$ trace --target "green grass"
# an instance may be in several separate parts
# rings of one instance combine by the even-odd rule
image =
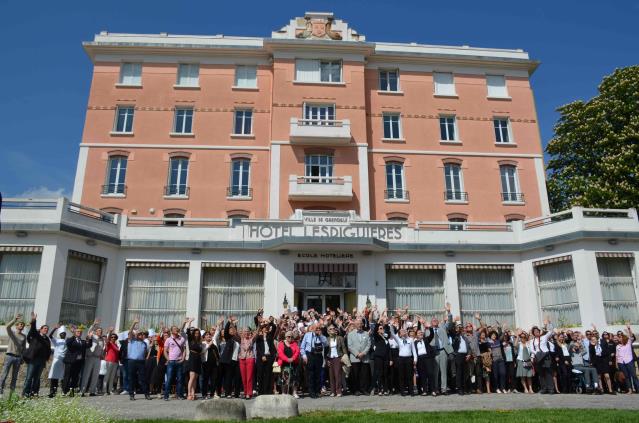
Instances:
[[[306,413],[297,418],[268,420],[268,423],[379,423],[387,422],[398,423],[411,423],[436,421],[441,423],[452,422],[492,423],[509,422],[525,423],[540,422],[556,422],[593,423],[615,422],[620,423],[639,422],[639,414],[638,410],[564,409],[533,409],[531,410],[503,410],[481,411],[431,412],[379,413],[372,411],[344,412],[316,412]],[[120,423],[186,423],[187,420],[152,419],[148,420],[120,421]]]

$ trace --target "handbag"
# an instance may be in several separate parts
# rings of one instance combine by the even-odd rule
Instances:
[[[281,373],[281,368],[278,363],[279,362],[275,361],[272,366],[272,372],[275,373]]]
[[[341,358],[341,361],[343,365],[347,367],[351,367],[351,363],[348,354],[344,354]]]

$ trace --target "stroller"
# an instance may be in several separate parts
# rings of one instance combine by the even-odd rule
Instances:
[[[584,392],[585,386],[585,379],[582,371],[573,368],[571,371],[572,375],[572,391],[575,393],[580,394]]]

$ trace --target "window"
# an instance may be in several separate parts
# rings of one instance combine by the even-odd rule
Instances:
[[[6,322],[10,320],[18,313],[22,314],[26,318],[34,309],[35,299],[39,276],[41,260],[41,254],[21,253],[0,253],[0,318]]]
[[[520,191],[519,186],[517,175],[517,170],[515,166],[511,165],[500,165],[500,171],[502,191],[502,201],[507,202],[523,202],[523,195]]]
[[[445,185],[446,189],[445,196],[445,201],[467,201],[467,194],[463,190],[463,182],[461,166],[458,164],[450,163],[446,163],[444,167],[445,175]]]
[[[111,195],[116,194],[125,194],[126,189],[125,185],[126,179],[126,172],[128,159],[124,156],[111,156],[108,163],[108,168],[107,183],[103,188],[103,194]]]
[[[580,311],[575,278],[571,261],[563,261],[563,262],[540,265],[536,266],[538,289],[542,316],[550,315],[551,319],[558,327],[577,326],[581,324]]]
[[[163,225],[166,226],[181,226],[181,222],[176,219],[184,219],[185,215],[182,213],[165,213],[164,216]]]
[[[324,125],[331,126],[335,124],[335,105],[322,105],[304,104],[304,118],[306,125]]]
[[[189,162],[188,158],[182,157],[173,157],[170,159],[169,170],[169,182],[166,191],[166,196],[187,196],[188,194],[187,180],[188,174],[188,166]]]
[[[639,321],[639,316],[632,272],[633,263],[630,258],[624,257],[597,257],[597,262],[598,270],[606,321],[608,325],[637,324]]]
[[[120,76],[119,83],[122,85],[141,85],[141,77],[142,65],[139,63],[122,63],[120,71]]]
[[[239,135],[252,135],[252,110],[236,110],[235,115],[234,134]]]
[[[246,158],[232,159],[231,180],[231,185],[228,194],[229,197],[249,197],[251,194],[251,189],[249,188],[250,166],[250,159]]]
[[[150,267],[128,267],[125,297],[125,306],[123,322],[132,322],[135,318],[140,318],[140,327],[148,328],[161,327],[161,322],[176,322],[181,321],[186,313],[186,305],[189,268],[185,267],[161,267],[157,265],[153,267],[154,263],[150,263]]]
[[[441,116],[440,119],[440,140],[447,141],[457,141],[456,134],[456,120],[455,116]]]
[[[132,129],[134,114],[134,108],[130,106],[118,106],[116,110],[116,119],[115,132],[120,133],[132,133]]]
[[[434,91],[435,95],[450,96],[456,96],[453,73],[434,73]]]
[[[256,76],[257,66],[249,66],[243,65],[236,67],[235,78],[235,87],[246,88],[257,88],[257,80]]]
[[[384,114],[383,119],[384,139],[401,139],[400,114]]]
[[[449,218],[448,221],[450,222],[449,226],[449,230],[454,231],[461,231],[465,229],[465,225],[463,224],[468,221],[467,220],[466,218],[456,217],[452,217],[454,218]]]
[[[494,126],[496,141],[496,143],[511,143],[512,139],[509,118],[494,118]]]
[[[316,154],[314,155],[309,155],[305,156],[305,183],[331,183],[333,174],[333,155],[324,155]]]
[[[175,112],[175,122],[174,133],[187,134],[192,134],[193,108],[177,108]]]
[[[463,265],[458,265],[457,275],[459,290],[459,298],[462,322],[469,322],[473,320],[475,313],[480,313],[482,318],[486,322],[496,322],[505,323],[512,327],[515,323],[515,313],[512,277],[512,268],[506,270],[506,266],[494,265],[481,266],[469,265],[474,268],[464,268]]]
[[[501,75],[487,75],[486,78],[487,83],[488,97],[503,98],[509,98],[508,93],[506,85],[505,77]]]
[[[396,92],[399,91],[398,80],[398,70],[379,70],[379,90],[382,91]]]
[[[102,265],[103,259],[101,260],[96,257],[88,259],[82,254],[78,254],[70,251],[67,264],[60,314],[60,321],[76,324],[81,324],[94,321],[97,307],[102,271]]]
[[[385,199],[408,199],[408,193],[405,189],[403,163],[397,162],[386,162],[386,186]]]
[[[435,317],[441,314],[441,304],[445,303],[444,282],[444,271],[427,269],[404,270],[394,269],[386,269],[386,291],[387,305],[389,310],[395,310],[403,307],[407,305],[411,314],[419,314],[429,318]]]
[[[308,59],[296,59],[296,82],[323,82],[336,83],[341,82],[341,62],[339,61],[318,60]]]
[[[178,67],[177,85],[187,87],[199,87],[199,64],[179,64]]]

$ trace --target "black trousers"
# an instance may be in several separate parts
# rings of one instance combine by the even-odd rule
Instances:
[[[396,391],[396,392],[400,391],[400,380],[398,367],[399,349],[397,348],[391,348],[390,351],[391,362],[393,362],[389,370],[389,385],[390,389]]]
[[[398,357],[398,368],[400,384],[400,392],[403,394],[411,394],[413,391],[413,357],[411,356],[409,357]]]
[[[64,376],[62,385],[63,393],[66,394],[72,389],[77,389],[79,384],[80,378],[80,374],[83,366],[84,360],[77,360],[71,363],[65,363],[64,368]]]
[[[213,395],[215,392],[217,387],[216,385],[218,369],[217,363],[213,362],[203,362],[202,373],[200,376],[200,389],[202,395]]]
[[[349,377],[351,384],[351,388],[352,392],[358,392],[358,391],[363,393],[368,391],[370,375],[370,366],[368,363],[356,362],[352,363],[350,376]]]
[[[145,362],[144,360],[134,360],[128,359],[128,366],[129,378],[131,390],[128,396],[132,397],[136,394],[136,387],[139,386],[143,394],[146,395],[148,394],[148,384],[146,383]]]
[[[379,392],[386,391],[390,391],[389,376],[389,361],[381,357],[374,357],[373,385],[375,389]]]
[[[466,379],[465,374],[466,376],[466,354],[462,353],[456,353],[454,356],[454,363],[456,374],[455,381],[456,379],[456,388],[458,393],[464,393],[464,384]]]
[[[232,361],[224,366],[226,366],[224,374],[224,391],[227,396],[232,394],[236,397],[240,397],[240,392],[242,388],[241,376],[239,366],[239,362],[231,360]]]
[[[570,367],[561,361],[560,362],[557,371],[557,375],[559,387],[561,393],[569,393],[571,385],[571,381],[570,374],[571,376],[571,371]]]
[[[307,355],[308,359],[307,367],[308,377],[308,390],[310,395],[314,396],[320,394],[322,382],[321,377],[321,372],[323,363],[323,359],[322,354],[311,353]]]
[[[541,364],[537,366],[537,373],[539,377],[540,392],[554,392],[554,384],[552,378],[552,371],[550,367],[545,367]]]
[[[275,356],[271,355],[266,356],[266,361],[264,361],[260,358],[256,360],[257,382],[258,387],[258,391],[260,395],[271,394],[273,393],[273,367],[274,357]]]

